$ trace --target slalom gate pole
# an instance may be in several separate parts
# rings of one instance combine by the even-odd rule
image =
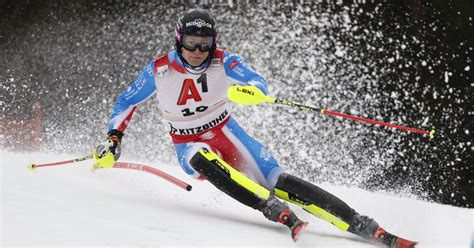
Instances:
[[[423,134],[424,135],[428,135],[430,139],[433,139],[435,134],[435,130],[427,131],[383,122],[360,117],[341,113],[332,111],[327,109],[321,109],[309,106],[307,106],[266,96],[266,95],[255,86],[231,86],[228,90],[228,95],[229,99],[237,103],[244,104],[259,104],[265,102],[279,104],[297,108],[301,110],[308,111],[317,112],[328,115],[336,116],[357,121],[369,123],[403,130],[410,132]]]
[[[120,168],[137,170],[146,172],[158,176],[179,187],[185,190],[190,191],[192,190],[192,186],[184,182],[179,179],[172,176],[162,171],[152,167],[145,165],[133,163],[123,162],[115,162],[113,168]]]

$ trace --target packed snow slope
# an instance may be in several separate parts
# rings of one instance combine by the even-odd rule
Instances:
[[[68,165],[38,168],[34,171],[26,169],[29,162],[42,163],[70,159],[76,156],[35,153],[17,153],[1,151],[1,247],[23,246],[28,247],[215,247],[377,247],[349,233],[345,233],[293,206],[301,218],[311,222],[307,230],[297,243],[293,242],[286,227],[266,220],[262,214],[239,203],[217,190],[209,182],[191,180],[178,167],[150,162],[146,163],[184,180],[193,185],[192,192],[185,191],[156,176],[139,171],[120,169],[107,169],[91,172],[91,161]],[[355,188],[321,185],[326,189],[340,197],[362,213],[369,214],[388,230],[407,238],[419,241],[421,247],[471,247],[473,228],[474,210],[430,203],[407,197],[396,196],[385,193],[374,193]]]

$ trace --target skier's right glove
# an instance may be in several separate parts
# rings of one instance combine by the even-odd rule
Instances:
[[[121,139],[124,135],[120,130],[114,129],[110,131],[109,130],[107,139],[104,143],[97,146],[94,152],[94,158],[96,161],[96,166],[106,168],[112,168],[115,161],[119,159],[121,152]]]

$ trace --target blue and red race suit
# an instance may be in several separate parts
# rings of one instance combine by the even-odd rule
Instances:
[[[269,189],[273,189],[279,176],[283,171],[269,151],[244,131],[230,113],[227,90],[230,85],[254,85],[267,95],[267,83],[265,79],[250,68],[239,56],[217,49],[212,59],[206,64],[199,68],[191,68],[183,63],[175,50],[148,63],[132,84],[119,96],[109,122],[108,130],[117,129],[124,132],[134,112],[141,103],[155,94],[158,98],[159,106],[164,118],[168,123],[169,132],[175,146],[179,163],[185,172],[195,178],[201,177],[190,165],[189,161],[199,149],[204,147],[212,150],[233,167],[261,185]]]

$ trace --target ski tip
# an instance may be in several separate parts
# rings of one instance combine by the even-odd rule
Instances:
[[[32,163],[28,164],[28,169],[33,170],[35,169],[35,163]]]
[[[409,240],[406,240],[401,238],[397,238],[394,243],[393,246],[393,247],[408,248],[416,248],[418,243],[418,242],[413,241]]]
[[[376,241],[386,245],[387,246],[391,248],[415,248],[418,243],[418,242],[413,241],[401,238],[386,231],[381,227],[379,227],[375,232],[373,238]]]

